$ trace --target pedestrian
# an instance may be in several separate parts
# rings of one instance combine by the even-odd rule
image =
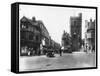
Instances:
[[[60,47],[59,51],[61,57],[62,55],[62,49]]]

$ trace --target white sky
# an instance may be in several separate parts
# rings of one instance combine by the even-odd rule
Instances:
[[[64,30],[69,33],[70,33],[70,16],[78,16],[78,13],[82,13],[82,38],[84,38],[85,26],[85,20],[88,20],[88,22],[91,17],[93,20],[97,18],[95,18],[96,16],[96,10],[94,9],[76,8],[66,7],[59,7],[45,6],[29,5],[20,5],[19,10],[20,10],[19,13],[19,18],[20,20],[23,16],[27,16],[26,17],[31,19],[34,15],[36,18],[36,20],[42,20],[50,35],[52,39],[61,44],[61,38]]]

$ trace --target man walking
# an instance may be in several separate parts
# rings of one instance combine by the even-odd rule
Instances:
[[[62,49],[60,47],[59,51],[61,57],[62,55]]]

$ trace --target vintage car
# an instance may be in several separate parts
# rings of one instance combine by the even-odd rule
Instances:
[[[52,49],[48,49],[46,53],[46,56],[49,57],[54,57],[54,50]]]

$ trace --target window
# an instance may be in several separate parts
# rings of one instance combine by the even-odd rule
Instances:
[[[26,26],[22,24],[22,28],[26,28]]]
[[[26,33],[22,31],[21,34],[21,39],[27,39],[25,38],[26,34]]]
[[[33,40],[33,35],[29,35],[29,40]]]
[[[37,35],[36,38],[37,42],[39,39],[39,37]]]

